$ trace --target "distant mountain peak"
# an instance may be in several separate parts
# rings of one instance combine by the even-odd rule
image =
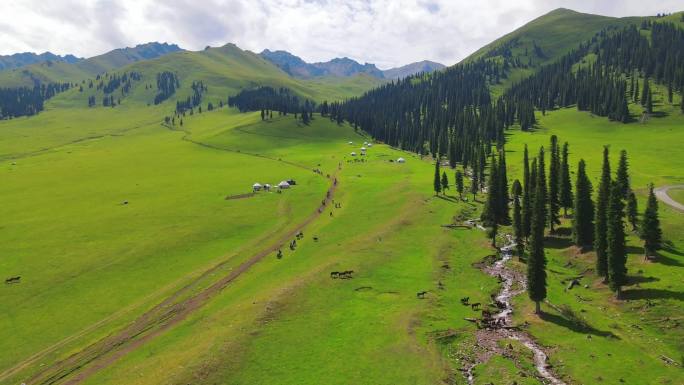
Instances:
[[[334,58],[325,62],[308,63],[299,57],[287,51],[264,49],[259,55],[264,59],[269,61],[285,72],[295,77],[302,78],[308,78],[320,76],[327,76],[346,77],[364,74],[379,78],[395,78],[407,76],[419,72],[430,72],[438,69],[445,68],[442,64],[426,61],[411,64],[406,66],[385,71],[378,69],[376,65],[371,63],[360,63],[346,56]]]
[[[0,55],[0,70],[11,69],[33,64],[47,62],[56,62],[75,63],[82,60],[84,60],[71,54],[62,55],[57,55],[50,52],[44,52],[40,54],[32,52],[24,52],[8,55]]]

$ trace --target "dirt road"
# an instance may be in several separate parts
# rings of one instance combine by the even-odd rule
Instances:
[[[678,202],[671,198],[668,194],[668,190],[673,189],[684,189],[684,185],[672,185],[668,186],[657,187],[654,191],[656,196],[659,200],[678,211],[684,212],[684,205]]]

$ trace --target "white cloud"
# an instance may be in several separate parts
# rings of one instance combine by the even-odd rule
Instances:
[[[641,0],[606,1],[594,0],[561,1],[557,0],[487,0],[475,1],[453,0],[227,0],[158,0],[3,0],[0,5],[0,55],[24,51],[71,53],[81,56],[93,56],[112,49],[152,41],[171,42],[192,50],[232,42],[245,49],[260,51],[265,48],[287,50],[309,61],[321,61],[340,56],[347,56],[362,62],[372,62],[383,68],[425,59],[451,64],[455,63],[488,42],[555,8],[564,7],[586,12],[616,16],[641,15],[678,11],[682,3],[678,0],[645,1]]]

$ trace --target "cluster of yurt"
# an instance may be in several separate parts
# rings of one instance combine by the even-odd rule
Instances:
[[[258,182],[253,184],[252,188],[254,193],[255,192],[264,191],[268,192],[275,187],[271,185],[267,183],[262,185],[262,184],[258,183]],[[297,183],[293,180],[292,179],[288,180],[284,180],[274,186],[277,188],[280,189],[288,189],[293,185]]]

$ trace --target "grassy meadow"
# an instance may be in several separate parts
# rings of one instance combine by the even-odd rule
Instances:
[[[109,335],[115,335],[160,303],[175,304],[205,292],[265,251],[269,252],[201,305],[152,338],[118,348],[93,360],[102,369],[82,378],[86,384],[404,384],[467,383],[460,369],[476,348],[475,325],[465,319],[481,315],[458,302],[461,297],[486,304],[499,287],[497,280],[481,272],[478,263],[495,253],[481,230],[442,227],[479,216],[480,202],[461,202],[452,189],[440,197],[432,193],[433,161],[374,142],[363,162],[349,154],[371,138],[319,115],[307,126],[287,114],[262,121],[259,112],[241,114],[227,107],[185,116],[183,125],[161,124],[174,107],[170,102],[147,106],[154,93],[139,81],[117,108],[85,108],[87,97],[98,91],[72,89],[50,100],[45,111],[34,117],[0,121],[0,198],[4,202],[0,232],[0,272],[5,276],[22,276],[21,284],[0,286],[0,384],[66,382],[49,377],[53,365]],[[570,244],[567,218],[559,234],[547,238],[549,296],[542,319],[532,314],[532,304],[524,294],[515,299],[515,320],[548,350],[554,371],[569,383],[635,383],[634,378],[665,384],[684,384],[682,368],[666,363],[662,357],[684,362],[683,306],[684,228],[682,214],[660,204],[666,247],[654,262],[645,261],[638,237],[629,233],[629,284],[619,302],[593,274],[593,253],[579,254]],[[529,145],[531,156],[555,134],[570,144],[571,170],[584,157],[596,188],[603,144],[610,144],[614,171],[621,148],[629,152],[631,182],[643,211],[648,182],[657,186],[684,183],[683,117],[676,106],[662,101],[663,89],[656,86],[656,112],[648,121],[624,125],[569,108],[538,115],[538,126],[532,132],[507,131],[508,177],[520,178],[523,146]],[[297,80],[286,78],[251,54],[228,45],[196,53],[177,53],[153,60],[154,66],[130,65],[147,79],[163,69],[178,71],[183,85],[177,96],[184,97],[193,79],[211,84],[203,104],[258,83],[287,86],[312,99],[343,99],[375,84],[367,78]],[[475,368],[476,383],[538,384],[529,350],[511,340],[512,359],[500,355]],[[294,178],[298,184],[287,191],[250,193],[253,182],[276,184]],[[282,243],[283,258],[278,260],[272,246],[305,224],[294,251]],[[354,270],[352,279],[330,279],[330,272]],[[581,276],[581,286],[566,291],[566,278]],[[84,373],[78,365],[66,366],[54,374]],[[334,203],[317,212],[332,185]],[[674,199],[684,201],[683,190],[671,190]],[[630,105],[636,121],[642,108]]]

